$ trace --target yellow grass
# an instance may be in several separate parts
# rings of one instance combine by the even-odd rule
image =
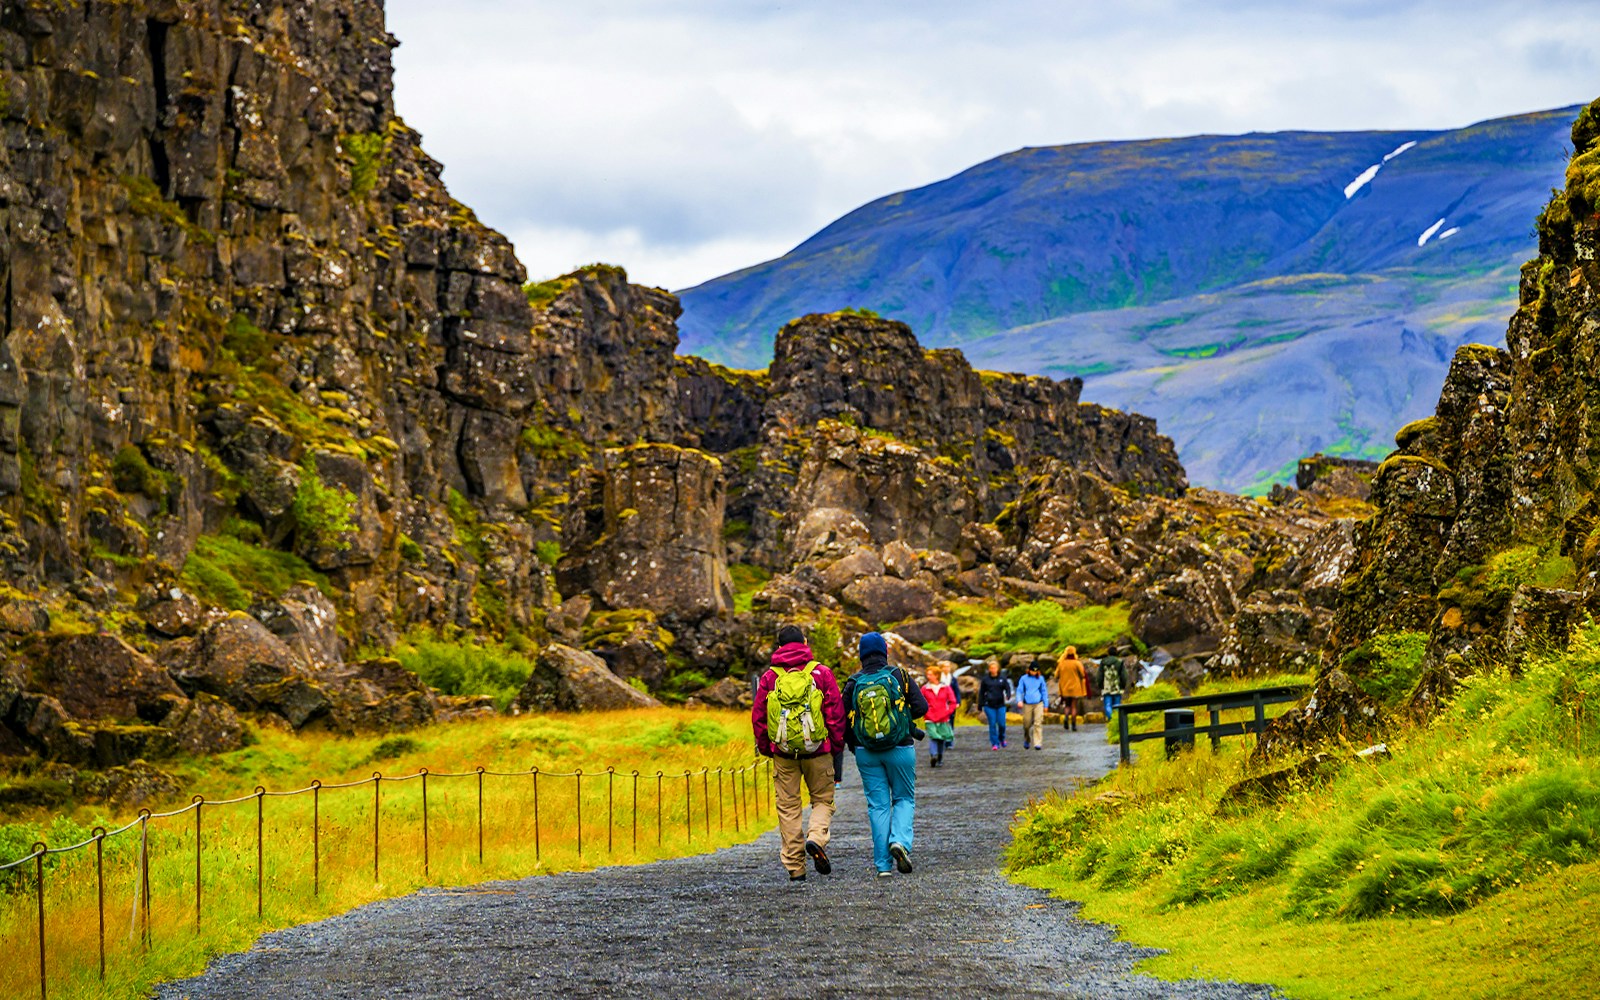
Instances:
[[[395,739],[265,734],[259,746],[182,764],[175,770],[210,800],[246,795],[243,803],[202,805],[199,825],[201,868],[198,927],[196,913],[196,812],[147,821],[150,879],[148,952],[142,942],[143,916],[137,903],[140,827],[104,842],[106,982],[98,984],[99,926],[94,847],[61,856],[45,876],[47,970],[51,996],[144,996],[152,983],[198,973],[212,955],[244,947],[264,931],[313,920],[429,885],[455,885],[703,852],[749,839],[772,826],[768,770],[752,756],[748,717],[738,712],[664,710],[492,719],[429,728]],[[0,944],[8,953],[0,998],[37,996],[37,899],[31,874],[0,895]],[[306,789],[314,778],[325,784],[318,793],[254,796],[258,782],[275,791]],[[261,916],[257,916],[257,803],[261,822]],[[80,817],[118,827],[137,816]],[[426,835],[424,842],[422,767],[428,767]]]

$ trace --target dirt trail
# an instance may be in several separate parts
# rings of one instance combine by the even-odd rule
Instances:
[[[1011,815],[1031,796],[1112,767],[1116,757],[1097,727],[1073,734],[1050,730],[1045,751],[987,750],[979,730],[963,729],[945,767],[931,772],[920,756],[915,873],[880,879],[875,876],[859,781],[849,760],[834,830],[834,874],[791,886],[777,861],[776,834],[704,856],[453,889],[439,888],[369,905],[339,917],[266,935],[249,952],[217,958],[202,976],[162,987],[161,998],[573,997],[824,998],[887,996],[1194,998],[1221,1000],[1270,997],[1267,987],[1200,981],[1168,983],[1128,973],[1149,951],[1113,941],[1111,929],[1076,918],[1076,906],[1007,882],[997,869]]]

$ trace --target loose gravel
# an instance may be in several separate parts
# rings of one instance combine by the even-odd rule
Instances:
[[[1167,982],[1131,973],[1134,963],[1157,952],[1113,940],[1114,929],[1076,917],[1077,905],[1006,881],[997,868],[1012,816],[1031,796],[1102,774],[1114,765],[1116,750],[1095,727],[1074,733],[1049,730],[1045,751],[987,750],[980,730],[962,729],[944,767],[930,771],[920,753],[914,873],[879,879],[875,874],[859,779],[848,759],[830,851],[834,873],[790,885],[779,862],[776,833],[707,855],[459,888],[435,888],[360,908],[342,916],[265,935],[249,951],[217,958],[198,978],[165,985],[156,995],[166,1000],[214,998],[696,997],[827,998],[890,996],[1191,998],[1206,1000],[1271,997],[1269,987],[1199,980]]]

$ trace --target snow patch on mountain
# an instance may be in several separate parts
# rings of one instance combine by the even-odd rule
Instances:
[[[1383,163],[1386,163],[1413,147],[1417,145],[1417,141],[1414,140],[1404,143],[1383,157]]]
[[[1420,234],[1417,240],[1417,246],[1422,247],[1442,228],[1446,220],[1444,218],[1440,218]]]
[[[1347,200],[1363,187],[1373,180],[1381,168],[1381,163],[1369,167],[1359,175],[1344,188],[1344,195]]]

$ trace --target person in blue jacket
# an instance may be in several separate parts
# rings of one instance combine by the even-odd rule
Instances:
[[[862,780],[874,850],[874,863],[880,876],[891,876],[896,869],[903,874],[911,874],[916,774],[914,739],[923,737],[914,720],[926,716],[928,707],[925,697],[904,668],[888,664],[886,641],[880,633],[868,632],[859,638],[860,670],[845,681],[842,694],[849,715],[845,733],[846,743],[852,752]],[[876,748],[870,745],[872,733],[864,732],[861,717],[867,710],[862,690],[884,692],[887,685],[897,689],[900,699],[891,710],[904,736],[893,744]],[[896,727],[891,726],[891,741]]]
[[[1028,666],[1025,674],[1016,685],[1017,699],[1020,709],[1025,748],[1042,749],[1043,718],[1049,699],[1048,685],[1042,676],[1038,663],[1034,662]]]

